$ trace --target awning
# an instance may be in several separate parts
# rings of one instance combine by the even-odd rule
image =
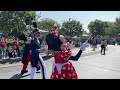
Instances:
[[[90,35],[85,34],[81,35],[84,36],[88,37]]]
[[[47,33],[49,31],[39,29],[40,32]]]
[[[75,39],[76,37],[77,39],[77,36],[73,36],[75,37],[71,37]]]

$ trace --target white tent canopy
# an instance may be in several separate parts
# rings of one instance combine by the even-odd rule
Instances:
[[[47,33],[48,31],[43,30],[39,29],[40,32]]]
[[[84,34],[81,36],[86,36],[86,37],[90,35]]]
[[[71,37],[75,39],[76,37],[77,39],[77,36],[73,36],[75,37]]]

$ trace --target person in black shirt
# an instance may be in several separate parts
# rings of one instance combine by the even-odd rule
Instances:
[[[46,40],[48,47],[48,54],[47,54],[48,56],[51,52],[52,54],[53,47],[53,43],[52,42],[54,41],[54,37],[52,33],[52,30],[49,30],[49,34],[47,35],[46,36]]]

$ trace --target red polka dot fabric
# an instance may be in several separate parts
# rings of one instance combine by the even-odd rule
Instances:
[[[54,68],[50,77],[52,79],[78,79],[78,77],[76,71],[74,67],[70,61],[68,62],[68,58],[70,57],[71,53],[70,51],[62,52],[64,51],[60,52],[54,52],[55,63],[61,63],[62,64],[67,62],[69,63],[65,64],[66,65],[62,66],[61,72],[59,74],[57,69],[56,65],[55,68]]]

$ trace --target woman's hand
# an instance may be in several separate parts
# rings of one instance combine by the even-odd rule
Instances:
[[[81,46],[80,48],[83,52],[85,49],[85,48],[89,46],[88,41],[87,39]]]

